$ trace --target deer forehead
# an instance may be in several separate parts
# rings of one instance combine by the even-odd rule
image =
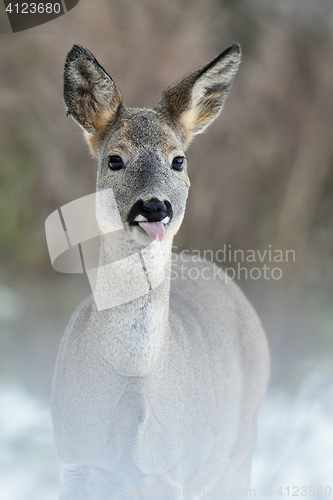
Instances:
[[[174,151],[182,152],[182,145],[174,130],[153,110],[147,109],[128,109],[120,114],[115,127],[110,131],[110,133],[105,154],[110,154],[118,150],[125,152],[129,156],[143,153],[149,150],[154,152],[161,156],[168,156]]]

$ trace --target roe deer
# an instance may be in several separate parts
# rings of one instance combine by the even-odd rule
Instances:
[[[220,113],[240,63],[240,49],[238,45],[231,46],[212,61],[166,89],[157,105],[150,109],[129,108],[124,105],[118,87],[88,50],[76,44],[67,56],[64,74],[64,96],[67,112],[83,129],[91,150],[98,160],[97,193],[112,191],[123,227],[118,232],[111,232],[114,215],[106,195],[96,205],[96,217],[102,235],[110,235],[101,241],[100,265],[110,262],[125,262],[128,256],[139,259],[149,287],[132,300],[99,309],[91,295],[76,310],[66,330],[58,355],[52,390],[51,403],[56,445],[62,466],[62,500],[107,500],[131,495],[152,496],[169,495],[194,497],[212,487],[219,496],[223,487],[227,496],[229,488],[243,488],[249,485],[251,461],[256,439],[257,414],[266,388],[268,375],[268,351],[265,336],[256,314],[236,284],[221,278],[222,272],[214,264],[203,262],[182,263],[186,270],[196,267],[198,280],[177,272],[177,265],[171,267],[173,238],[182,223],[189,186],[185,151],[193,136],[203,131]],[[117,298],[118,288],[104,285],[98,292],[102,298]],[[123,276],[128,288],[135,287],[136,273],[129,265]]]

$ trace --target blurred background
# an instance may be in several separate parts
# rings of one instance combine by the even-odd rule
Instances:
[[[153,0],[83,0],[66,15],[47,24],[13,35],[2,2],[0,6],[0,355],[0,485],[2,500],[56,499],[59,492],[57,459],[53,448],[48,403],[53,366],[63,330],[76,306],[90,293],[86,276],[59,274],[52,269],[47,250],[44,226],[47,216],[62,205],[94,191],[96,166],[83,140],[79,127],[66,116],[62,98],[62,73],[65,56],[75,42],[87,47],[117,82],[127,105],[139,107],[154,105],[165,87],[210,60],[232,43],[240,42],[244,59],[221,117],[201,136],[197,137],[188,150],[189,174],[192,182],[184,223],[175,241],[178,251],[217,251],[224,248],[252,250],[266,256],[263,262],[241,262],[242,267],[280,267],[282,279],[240,279],[240,285],[258,312],[268,336],[272,361],[270,388],[261,413],[258,446],[253,468],[253,481],[260,486],[331,486],[333,466],[333,305],[333,3],[329,0]],[[293,250],[296,257],[288,262],[272,262],[267,250]],[[223,266],[238,268],[234,258]]]

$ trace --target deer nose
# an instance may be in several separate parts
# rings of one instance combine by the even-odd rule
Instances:
[[[142,209],[143,213],[151,214],[153,215],[157,215],[161,213],[162,212],[166,212],[167,208],[165,204],[157,199],[153,199],[143,203]]]
[[[141,199],[134,203],[130,211],[128,216],[128,220],[129,224],[136,224],[141,221],[150,222],[160,222],[167,223],[171,220],[173,216],[173,212],[171,204],[168,200],[161,201],[157,198],[152,198],[144,202],[142,199]]]
[[[167,205],[156,198],[153,198],[143,203],[141,211],[142,215],[150,222],[161,221],[166,217],[167,213]]]

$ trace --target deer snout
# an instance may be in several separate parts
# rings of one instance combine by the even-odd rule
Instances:
[[[156,198],[152,198],[146,201],[139,200],[135,203],[129,213],[128,222],[131,224],[141,222],[161,222],[167,224],[171,219],[173,215],[171,204],[168,200],[162,201]]]
[[[149,222],[161,221],[166,217],[167,213],[167,208],[165,204],[157,199],[152,199],[148,201],[143,203],[142,209],[142,213],[146,218]]]

